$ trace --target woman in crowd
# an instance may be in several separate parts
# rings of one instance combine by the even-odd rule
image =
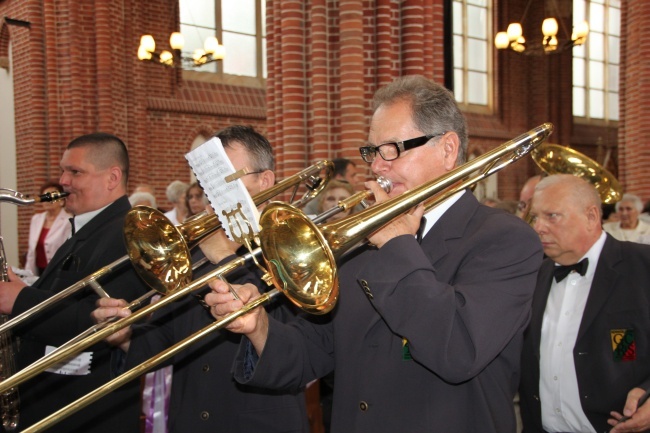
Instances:
[[[71,235],[71,226],[69,220],[72,216],[65,211],[65,199],[48,203],[47,202],[40,204],[46,211],[34,214],[31,220],[25,269],[31,271],[34,276],[39,276],[58,249]],[[55,182],[48,182],[41,187],[40,194],[51,192],[63,192],[63,187],[59,184]]]
[[[186,194],[186,202],[188,210],[188,217],[195,215],[205,210],[207,204],[206,199],[205,193],[198,183],[199,182],[193,182],[189,187]]]
[[[167,199],[172,203],[173,209],[165,213],[165,216],[175,225],[177,225],[184,221],[188,215],[188,210],[185,198],[189,187],[188,184],[179,180],[174,180],[167,186],[166,193]]]
[[[328,210],[336,206],[340,201],[349,197],[354,194],[354,189],[352,185],[347,182],[335,180],[331,180],[327,185],[323,191],[318,195],[318,212],[319,214]],[[350,214],[351,210],[338,213],[329,219],[334,220],[340,219]]]
[[[616,213],[619,217],[619,221],[603,223],[603,229],[615,238],[622,241],[628,241],[640,243],[650,244],[650,225],[638,218],[643,208],[643,204],[640,198],[633,194],[626,193],[619,202],[616,203]]]

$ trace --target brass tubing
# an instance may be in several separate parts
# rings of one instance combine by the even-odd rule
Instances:
[[[158,302],[141,309],[129,316],[121,319],[109,325],[83,340],[59,349],[39,359],[0,383],[0,394],[34,377],[53,365],[63,361],[91,346],[101,341],[110,335],[132,324],[159,309],[201,288],[213,279],[226,274],[244,265],[246,261],[253,258],[254,254],[249,253],[223,265],[209,273],[195,280],[190,284],[161,298]],[[262,253],[258,248],[255,255]]]
[[[9,321],[0,326],[0,333],[7,331],[36,315],[44,309],[49,307],[55,303],[80,290],[91,284],[94,281],[106,275],[114,270],[119,266],[130,259],[126,255],[101,268],[82,280],[79,281],[22,313],[14,317]]]
[[[167,349],[87,394],[28,428],[23,430],[23,433],[30,433],[41,432],[99,399],[109,393],[141,375],[180,352],[190,345],[211,333],[222,328],[241,316],[265,303],[280,293],[276,288],[245,305],[242,309],[233,312],[222,319],[205,327]]]

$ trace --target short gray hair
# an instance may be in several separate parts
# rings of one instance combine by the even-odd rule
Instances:
[[[151,194],[147,192],[135,192],[129,196],[129,201],[132,206],[143,201],[147,201],[151,204],[149,206],[153,208],[157,208],[156,198]]]
[[[174,180],[167,186],[166,191],[166,196],[168,200],[172,203],[176,203],[180,200],[185,198],[185,194],[189,187],[189,184],[178,180]]]
[[[535,189],[535,193],[541,191],[550,186],[559,185],[565,186],[571,200],[577,205],[582,205],[585,209],[591,206],[595,206],[602,218],[602,204],[600,196],[597,190],[592,184],[580,177],[569,174],[556,174],[541,178]]]
[[[621,200],[616,203],[615,208],[616,212],[620,212],[619,211],[621,203],[626,201],[628,202],[632,202],[637,210],[638,212],[642,212],[643,208],[643,203],[641,199],[637,195],[629,193],[625,193],[621,199]]]
[[[453,94],[442,86],[422,76],[415,75],[401,77],[377,91],[374,96],[373,103],[373,113],[382,105],[389,105],[396,102],[403,101],[410,102],[413,120],[417,128],[426,134],[436,135],[452,131],[458,135],[460,143],[456,165],[463,164],[466,160],[468,137],[466,119],[457,104]]]

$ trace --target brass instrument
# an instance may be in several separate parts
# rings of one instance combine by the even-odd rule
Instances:
[[[619,201],[622,196],[622,189],[617,179],[607,170],[595,161],[585,155],[570,148],[556,144],[544,143],[533,151],[531,155],[535,163],[548,175],[557,174],[570,174],[580,177],[589,182],[596,188],[601,198],[602,204],[613,204]]]
[[[20,403],[18,387],[12,387],[0,393],[0,416],[2,420],[2,424],[5,431],[14,431],[18,427],[19,419],[19,407]],[[7,202],[18,205],[29,205],[41,202],[52,202],[66,197],[70,193],[64,192],[48,192],[35,197],[31,197],[11,189],[5,188],[0,188],[0,202]],[[7,331],[5,332],[0,332],[0,381],[12,376],[15,372],[15,345],[11,333]],[[8,267],[3,239],[0,235],[0,281],[6,282],[9,281],[8,272]],[[6,324],[9,319],[9,315],[0,315],[0,324]]]
[[[174,291],[188,283],[191,278],[190,256],[189,249],[221,227],[216,215],[203,213],[176,227],[160,211],[145,206],[136,206],[126,215],[124,236],[127,247],[127,254],[22,313],[0,326],[0,334],[29,319],[63,299],[88,286],[96,290],[99,285],[98,280],[112,272],[130,260],[140,277],[151,287],[163,294]],[[296,204],[301,205],[315,197],[325,186],[328,180],[333,177],[333,163],[327,160],[323,160],[279,182],[272,187],[256,195],[253,200],[256,205],[260,205],[288,189],[294,187],[293,199],[299,186],[304,182],[309,182],[306,193]],[[320,171],[325,171],[325,180],[318,177]]]
[[[17,428],[19,420],[19,395],[17,387],[13,387],[0,394],[0,416],[2,420],[2,424],[5,431],[13,431]],[[15,373],[15,364],[14,360],[15,356],[14,345],[11,334],[8,332],[0,333],[0,380],[3,380]],[[0,238],[0,281],[6,282],[9,281],[8,272],[8,268],[2,235]],[[8,316],[4,314],[0,316],[0,323],[4,323],[8,320]]]
[[[227,263],[208,273],[186,286],[175,291],[171,291],[157,302],[142,309],[125,318],[114,318],[93,326],[56,349],[0,383],[0,392],[9,386],[16,386],[32,378],[51,366],[68,358],[78,350],[82,350],[100,341],[123,328],[130,325],[163,307],[203,287],[212,280],[223,277],[242,266],[252,263],[257,264],[262,257],[262,249],[258,248]],[[339,203],[338,212],[350,209],[357,205],[371,194],[369,191],[362,191]],[[392,185],[390,181],[381,178],[377,181],[386,191],[390,191]],[[316,217],[316,221],[332,216],[334,212],[329,211]],[[131,309],[136,304],[139,308],[142,297],[125,307]],[[167,225],[164,221],[161,230]],[[152,295],[153,291],[142,296]]]
[[[18,205],[29,205],[41,202],[52,202],[64,198],[70,194],[67,192],[48,192],[38,196],[34,197],[27,196],[14,190],[6,188],[0,188],[0,202],[9,202]]]
[[[403,194],[334,223],[317,226],[295,207],[281,203],[272,203],[263,211],[260,221],[261,249],[275,288],[219,321],[213,323],[51,415],[24,431],[33,433],[47,428],[163,362],[210,333],[221,328],[281,293],[307,312],[323,315],[334,307],[338,294],[338,284],[336,259],[362,242],[370,234],[419,204],[424,202],[427,209],[435,206],[451,195],[470,186],[521,158],[542,142],[552,133],[553,125],[546,123],[453,170],[441,177],[433,180]],[[133,323],[148,313],[146,308],[130,316],[122,319],[98,333],[92,341],[80,342],[78,349],[70,347],[60,359],[64,359],[111,334]],[[228,271],[220,268],[202,277],[176,292],[161,299],[159,303],[167,304]],[[232,269],[244,260],[243,257],[223,266]],[[10,379],[0,384],[0,388],[15,384]]]

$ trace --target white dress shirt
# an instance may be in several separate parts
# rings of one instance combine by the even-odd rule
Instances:
[[[460,198],[467,190],[461,190],[450,197],[423,215],[426,219],[425,227],[422,233],[422,238],[424,238],[428,232],[440,218],[453,204],[457,202]]]
[[[581,259],[588,258],[589,264],[584,276],[572,271],[566,278],[559,282],[553,279],[543,318],[540,347],[540,393],[543,429],[549,432],[573,432],[578,433],[595,431],[582,409],[574,361],[573,352],[582,318],[589,294],[599,257],[606,238],[606,234],[603,230],[600,237]]]
[[[74,216],[74,221],[75,233],[82,229],[83,227],[102,211],[111,205],[109,204],[97,210]]]

